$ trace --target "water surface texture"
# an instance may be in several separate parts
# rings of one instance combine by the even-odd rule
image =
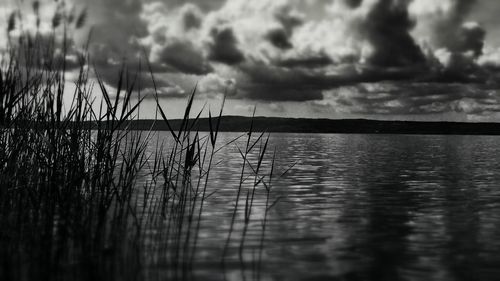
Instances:
[[[277,170],[282,172],[291,163],[298,162],[285,176],[273,182],[271,201],[279,200],[268,212],[264,230],[265,196],[259,195],[251,222],[244,238],[241,224],[236,226],[229,243],[229,250],[223,263],[219,259],[227,238],[241,166],[241,157],[236,147],[232,145],[220,152],[221,163],[213,169],[209,189],[218,191],[207,200],[200,228],[200,237],[190,279],[203,280],[337,280],[498,280],[500,273],[500,156],[499,137],[481,136],[360,135],[279,134],[271,134],[270,146],[277,149]],[[237,137],[238,133],[223,133],[223,142]]]

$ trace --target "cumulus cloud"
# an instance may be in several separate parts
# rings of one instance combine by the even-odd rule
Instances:
[[[263,100],[288,100],[300,101],[321,99],[323,90],[348,83],[355,83],[362,80],[375,81],[382,79],[400,79],[409,72],[420,71],[421,65],[425,60],[420,48],[415,44],[409,33],[412,23],[408,15],[406,4],[393,5],[393,1],[366,1],[358,3],[335,2],[331,7],[329,17],[322,20],[306,20],[305,15],[296,9],[295,1],[280,1],[260,0],[250,3],[238,0],[227,2],[220,10],[207,15],[206,28],[210,28],[208,43],[208,59],[214,62],[235,66],[235,72],[242,73],[239,97]],[[398,71],[381,68],[398,66]]]
[[[291,0],[160,0],[156,1],[86,0],[73,3],[78,10],[88,5],[88,20],[95,27],[90,50],[93,62],[103,79],[111,85],[116,82],[117,73],[124,61],[131,69],[144,65],[143,60],[149,59],[163,97],[181,97],[198,81],[198,89],[203,96],[213,98],[229,89],[231,99],[254,100],[276,105],[271,111],[281,112],[283,102],[305,102],[303,105],[361,114],[431,114],[449,111],[476,114],[482,109],[486,112],[493,112],[498,105],[490,96],[499,87],[500,71],[500,51],[497,47],[486,46],[487,30],[470,15],[478,1],[470,0],[332,0],[311,1]],[[143,92],[151,87],[145,67],[141,67],[144,72],[138,75]]]
[[[141,14],[141,18],[146,22],[149,33],[149,35],[141,39],[142,46],[151,49],[149,60],[155,65],[164,67],[168,72],[177,72],[196,75],[201,75],[210,73],[212,68],[207,59],[207,53],[204,47],[204,43],[201,39],[204,37],[201,30],[204,15],[200,8],[190,3],[174,8],[170,8],[160,2],[152,2],[144,6],[144,10]]]
[[[416,24],[409,12],[409,1],[393,0],[372,0],[358,1],[336,0],[328,8],[330,19],[327,25],[333,30],[328,35],[326,26],[321,36],[329,35],[328,43],[323,49],[337,62],[354,62],[382,67],[398,67],[425,63],[425,58],[423,52],[410,33]],[[335,45],[333,52],[326,49]],[[324,29],[313,26],[314,31]],[[321,39],[318,35],[315,39]],[[324,42],[326,40],[317,40]]]
[[[499,69],[500,71],[500,47],[498,48],[487,48],[484,53],[478,60],[478,64],[485,67],[492,69]]]
[[[441,64],[445,76],[453,76],[457,78],[457,81],[471,76],[470,70],[476,68],[477,64],[476,60],[482,55],[486,33],[484,29],[479,23],[475,22],[467,21],[467,16],[474,5],[477,1],[461,0],[446,0],[442,1],[414,0],[409,8],[410,14],[416,18],[417,24],[414,34],[430,51]],[[478,72],[477,75],[483,75]]]
[[[417,23],[415,31],[416,35],[426,41],[435,48],[446,48],[452,50],[456,48],[462,44],[460,35],[463,31],[462,28],[467,16],[477,1],[475,0],[444,0],[440,1],[426,0],[413,0],[409,7],[410,14],[416,19]]]

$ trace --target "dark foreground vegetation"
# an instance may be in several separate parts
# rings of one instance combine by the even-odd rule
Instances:
[[[265,210],[262,227],[258,229],[264,235],[267,212],[272,204],[270,197],[273,177],[274,155],[268,148],[268,135],[253,133],[251,123],[248,132],[230,143],[220,143],[218,134],[221,123],[222,107],[209,122],[210,131],[200,135],[198,118],[190,118],[195,91],[189,98],[183,119],[175,130],[170,126],[171,138],[161,139],[152,131],[135,131],[130,128],[142,101],[137,96],[133,72],[125,69],[118,73],[119,81],[114,94],[109,93],[97,72],[91,68],[91,59],[84,49],[79,59],[79,75],[75,81],[66,81],[67,66],[65,60],[66,50],[57,33],[58,26],[64,24],[64,37],[80,24],[66,19],[65,23],[56,22],[49,42],[38,33],[26,32],[16,38],[9,38],[9,49],[3,54],[0,69],[0,280],[169,280],[184,279],[193,275],[196,265],[197,246],[203,238],[199,233],[207,198],[215,192],[210,185],[210,170],[217,164],[214,159],[219,151],[228,145],[237,145],[241,158],[241,173],[237,176],[240,182],[234,187],[234,202],[227,202],[233,211],[225,245],[218,245],[221,255],[214,257],[214,272],[224,268],[225,258],[231,253],[237,236],[240,256],[244,250],[244,238],[249,224],[255,217],[252,211],[257,196],[264,196]],[[63,103],[68,83],[75,85],[71,104]],[[159,122],[169,127],[164,110],[158,105]],[[15,23],[15,14],[9,23],[9,30]]]

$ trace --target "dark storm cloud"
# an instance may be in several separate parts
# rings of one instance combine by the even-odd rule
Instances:
[[[209,54],[208,58],[213,61],[223,63],[230,65],[234,65],[243,62],[245,58],[243,54],[238,47],[238,42],[231,28],[227,27],[223,28],[214,28],[211,32],[211,36],[213,41],[210,45]]]
[[[206,74],[212,71],[212,67],[208,64],[203,56],[199,51],[194,48],[190,42],[175,42],[164,47],[158,55],[159,57],[158,59],[160,63],[165,63],[173,67],[179,71],[188,74],[195,74],[197,75]]]
[[[372,44],[374,49],[374,53],[369,59],[371,64],[383,67],[394,67],[425,63],[426,60],[420,48],[409,33],[414,26],[414,22],[410,18],[408,11],[408,1],[404,0],[379,0],[370,12],[362,27],[364,35]]]
[[[344,0],[347,5],[351,8],[356,8],[360,6],[362,4],[363,0]]]
[[[281,29],[277,28],[279,29],[274,29],[269,31],[266,35],[265,37],[271,44],[277,48],[282,49],[289,49],[293,47],[289,40],[289,36],[285,30]]]
[[[297,101],[318,100],[323,99],[322,90],[326,81],[324,77],[320,78],[319,75],[314,75],[310,74],[306,71],[298,69],[289,71],[279,68],[270,68],[269,66],[261,64],[254,64],[241,67],[247,77],[244,81],[240,81],[238,85],[242,90],[237,97],[251,99],[271,101]]]
[[[187,30],[194,28],[198,28],[201,26],[202,20],[200,16],[194,12],[190,10],[188,10],[183,16],[183,20],[184,28]]]
[[[416,76],[423,75],[427,69],[422,67],[416,67],[400,68],[396,70],[376,68],[366,68],[361,71],[353,67],[348,67],[340,70],[338,74],[327,74],[321,71],[312,71],[306,68],[293,68],[271,67],[264,64],[254,64],[241,64],[241,69],[247,77],[247,81],[240,81],[239,86],[245,91],[239,96],[251,99],[278,101],[285,101],[289,95],[288,100],[293,101],[317,100],[322,98],[322,92],[329,89],[366,82],[372,83],[386,81],[412,81]]]
[[[450,48],[452,51],[465,52],[471,51],[474,55],[476,57],[480,56],[483,52],[484,42],[486,34],[485,30],[479,25],[464,25],[460,30],[458,36],[458,40],[457,44]]]

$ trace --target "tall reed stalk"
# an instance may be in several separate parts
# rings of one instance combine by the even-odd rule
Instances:
[[[160,139],[158,133],[150,131],[142,132],[133,130],[132,122],[138,118],[138,111],[143,100],[136,85],[137,80],[124,65],[118,75],[119,79],[113,94],[109,91],[99,73],[99,69],[90,69],[91,59],[85,47],[78,58],[77,74],[70,104],[64,103],[64,95],[68,93],[66,77],[69,67],[66,60],[67,53],[68,29],[81,27],[86,13],[74,20],[67,16],[52,21],[54,29],[47,42],[37,29],[36,33],[25,32],[17,38],[9,37],[9,48],[0,67],[0,280],[97,280],[101,279],[134,280],[164,278],[165,274],[153,275],[151,268],[165,268],[167,280],[184,279],[193,273],[207,199],[213,194],[209,182],[217,153],[228,146],[236,144],[238,139],[220,145],[219,134],[225,98],[217,117],[209,111],[209,133],[201,133],[198,129],[201,111],[191,118],[196,89],[190,94],[181,125],[173,129],[156,91],[157,109],[161,119],[156,121],[166,123],[171,135],[170,139]],[[240,181],[237,187],[231,225],[221,259],[226,258],[245,187],[245,182],[254,181],[246,192],[243,220],[245,224],[240,249],[240,255],[244,245],[244,237],[251,219],[257,187],[266,186],[266,222],[274,157],[269,175],[261,174],[269,139],[263,132],[254,139],[251,125],[244,150],[238,149],[242,158]],[[57,26],[63,26],[63,43],[58,41]],[[249,157],[258,146],[256,164]],[[9,33],[15,24],[15,18],[9,18]],[[150,67],[151,78],[156,89],[155,79]]]

